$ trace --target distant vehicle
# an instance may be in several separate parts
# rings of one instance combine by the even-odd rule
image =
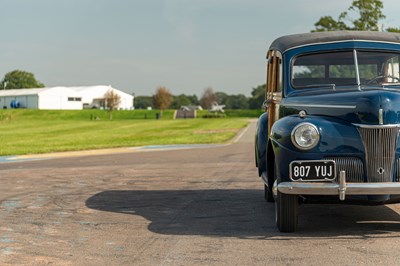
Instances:
[[[224,105],[220,105],[216,102],[213,102],[211,105],[211,107],[209,111],[212,112],[224,112],[224,109],[222,109],[226,106]]]
[[[283,232],[294,232],[297,226],[299,203],[304,203],[325,200],[336,202],[354,202],[370,204],[381,204],[395,202],[400,202],[400,144],[399,140],[400,120],[400,34],[381,32],[348,32],[347,31],[299,34],[280,37],[271,44],[267,54],[268,59],[265,111],[258,121],[255,144],[256,165],[264,183],[265,199],[270,202],[275,201],[277,228]]]

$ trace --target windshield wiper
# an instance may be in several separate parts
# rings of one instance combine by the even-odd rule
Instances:
[[[330,87],[334,90],[336,90],[336,84],[308,84],[310,85],[305,85],[301,87],[307,88],[318,87]]]

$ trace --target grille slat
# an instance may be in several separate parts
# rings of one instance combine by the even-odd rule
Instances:
[[[393,178],[395,157],[395,149],[399,132],[399,128],[396,126],[391,127],[361,127],[358,129],[362,138],[365,150],[366,169],[367,171],[368,182],[391,182]]]
[[[348,182],[354,182],[359,183],[364,182],[364,173],[362,160],[360,158],[352,157],[328,157],[324,159],[330,160],[334,160],[336,164],[337,181],[338,179],[339,181],[339,175],[340,171],[344,170],[346,173],[346,178]]]

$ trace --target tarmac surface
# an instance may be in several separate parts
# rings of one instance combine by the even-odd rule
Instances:
[[[298,232],[289,234],[280,233],[275,227],[274,216],[274,205],[263,201],[263,186],[255,168],[253,142],[255,122],[232,143],[224,145],[213,145],[189,147],[159,147],[98,154],[79,153],[39,157],[4,159],[0,164],[0,265],[355,265],[398,265],[400,260],[400,205],[368,206],[340,205],[301,205]]]

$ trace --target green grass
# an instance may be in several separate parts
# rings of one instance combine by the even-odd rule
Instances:
[[[176,144],[195,144],[222,143],[234,137],[237,131],[247,124],[247,119],[241,118],[172,120],[173,112],[164,110],[162,120],[155,120],[156,111],[146,111],[142,110],[113,112],[113,120],[109,121],[107,112],[99,110],[67,111],[19,110],[0,110],[0,155],[15,155],[92,149],[151,145]],[[89,120],[96,115],[101,120]],[[144,118],[147,113],[147,119]]]
[[[83,110],[41,110],[19,109],[18,110],[12,109],[6,110],[0,110],[0,121],[5,119],[11,117],[12,120],[19,119],[27,120],[31,119],[38,120],[36,119],[49,120],[89,120],[97,117],[98,119],[103,120],[109,120],[109,112],[102,110],[95,109]],[[158,110],[134,110],[130,111],[112,111],[113,120],[145,119],[156,119],[156,114],[161,112]],[[174,110],[164,110],[162,116],[163,119],[173,119]]]

